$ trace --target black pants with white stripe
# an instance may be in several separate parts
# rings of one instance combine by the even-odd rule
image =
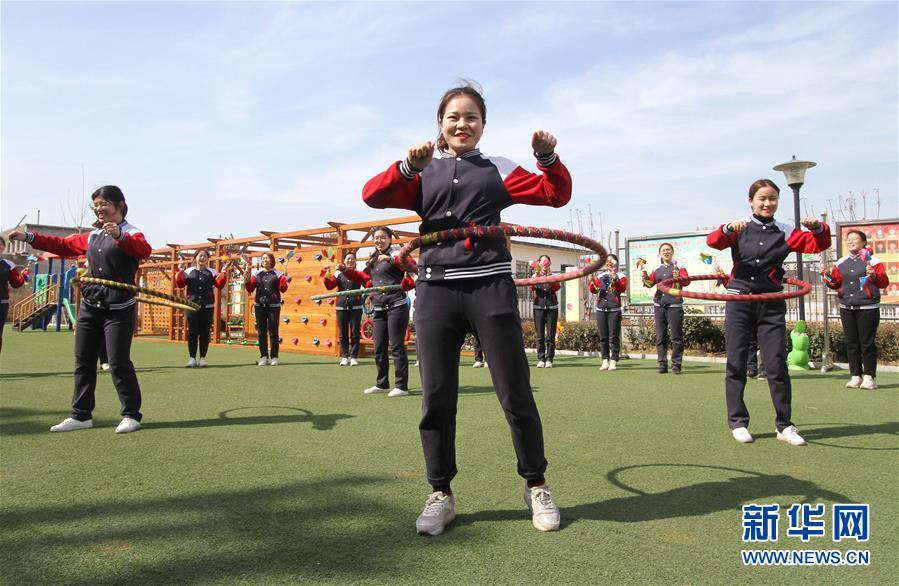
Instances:
[[[535,306],[533,312],[535,323],[538,361],[543,361],[552,362],[554,358],[556,332],[558,316],[558,309],[542,309]]]
[[[136,308],[133,306],[118,310],[99,309],[83,302],[79,305],[76,323],[75,356],[76,366],[74,376],[75,384],[71,417],[80,421],[91,420],[95,404],[95,391],[97,376],[97,363],[101,343],[105,339],[112,380],[121,404],[121,416],[141,421],[141,392],[133,364],[129,358],[136,317]]]
[[[876,308],[852,310],[840,307],[840,316],[847,348],[847,355],[852,376],[868,375],[876,379],[877,349],[875,341],[880,319],[880,310]]]
[[[767,302],[726,302],[725,328],[727,361],[725,383],[728,423],[731,429],[748,426],[750,417],[743,398],[747,375],[747,356],[749,351],[751,332],[756,329],[761,358],[765,366],[771,399],[775,409],[775,425],[778,432],[791,425],[791,381],[787,369],[785,340],[786,336],[785,318],[786,308],[785,301]]]
[[[669,342],[672,348],[671,362],[674,369],[681,369],[684,344],[683,343],[683,327],[684,311],[681,303],[667,306],[654,305],[654,314],[658,364],[667,368],[668,364],[668,353]]]
[[[356,309],[338,310],[336,311],[341,357],[346,358],[357,358],[359,350],[362,309]]]
[[[279,330],[281,306],[263,306],[255,305],[255,310],[256,324],[258,336],[260,355],[263,359],[264,357],[277,358],[279,354]],[[269,349],[269,342],[272,347]]]
[[[200,357],[205,357],[208,350],[210,339],[210,331],[213,319],[214,308],[202,308],[198,311],[186,311],[185,314],[187,325],[187,339],[189,355],[193,358],[197,357],[198,342]]]
[[[459,384],[460,350],[468,332],[476,332],[490,364],[491,379],[511,431],[513,444],[517,457],[517,471],[526,480],[536,482],[543,480],[547,464],[545,457],[542,426],[530,383],[530,372],[523,339],[516,288],[510,275],[498,275],[488,277],[437,282],[418,282],[416,288],[416,306],[415,319],[423,394],[422,417],[419,426],[429,484],[435,487],[446,487],[457,473],[455,449],[456,419]]]
[[[388,343],[389,339],[390,353],[394,360],[396,388],[403,390],[408,390],[408,358],[405,343],[405,336],[409,323],[409,305],[405,303],[386,310],[377,310],[373,313],[375,361],[377,366],[377,375],[376,386],[383,389],[389,389],[389,366]]]
[[[622,314],[622,311],[604,311],[596,310],[595,312],[600,338],[601,357],[604,359],[610,359],[614,361],[618,361],[620,357],[620,341]]]

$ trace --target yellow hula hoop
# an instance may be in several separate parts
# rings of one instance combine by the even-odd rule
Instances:
[[[130,291],[160,298],[172,302],[172,305],[164,304],[173,307],[177,307],[192,311],[199,311],[200,305],[183,298],[148,288],[126,283],[100,278],[84,276],[76,276],[72,282],[75,283],[81,283],[96,284]],[[149,302],[144,298],[138,297],[138,301]]]
[[[183,303],[179,303],[166,300],[158,300],[137,296],[136,301],[152,305],[155,305],[190,311],[198,311],[192,307]]]

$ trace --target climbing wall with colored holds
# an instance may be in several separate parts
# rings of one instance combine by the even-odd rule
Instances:
[[[317,302],[310,300],[310,296],[327,292],[324,282],[324,272],[328,265],[335,266],[337,261],[328,260],[328,249],[302,248],[292,252],[289,259],[286,250],[276,253],[276,269],[286,274],[290,279],[287,291],[281,295],[283,300],[280,317],[279,334],[282,339],[280,350],[331,356],[337,356],[339,352],[335,306],[326,300]],[[255,322],[255,318],[250,317],[250,321]],[[252,336],[256,335],[254,326]]]

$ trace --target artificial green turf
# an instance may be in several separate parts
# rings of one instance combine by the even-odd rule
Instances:
[[[280,367],[256,367],[252,348],[213,347],[206,370],[185,369],[185,346],[137,340],[132,351],[144,397],[142,431],[115,436],[119,406],[108,374],[100,373],[94,429],[53,435],[46,430],[66,416],[72,389],[72,333],[7,332],[0,370],[0,574],[4,583],[486,583],[897,583],[897,453],[899,376],[882,372],[877,392],[844,389],[845,375],[794,375],[794,419],[811,446],[796,449],[774,439],[773,411],[765,382],[750,381],[747,392],[756,444],[738,445],[726,426],[721,365],[687,363],[683,376],[657,375],[652,361],[625,360],[618,372],[599,372],[596,359],[558,357],[554,370],[532,370],[532,381],[544,425],[549,480],[564,517],[559,533],[541,534],[532,528],[524,506],[507,424],[491,388],[489,369],[470,369],[471,358],[462,358],[458,427],[457,522],[436,539],[415,535],[414,522],[428,493],[417,428],[421,400],[417,372],[412,368],[411,397],[362,396],[361,390],[375,382],[371,358],[356,368],[339,368],[334,359],[286,354]],[[807,542],[786,535],[786,512],[782,513],[778,544],[742,544],[742,503],[825,502],[828,535]],[[870,567],[743,567],[740,549],[870,549]],[[871,504],[870,542],[831,542],[829,514],[834,501]]]

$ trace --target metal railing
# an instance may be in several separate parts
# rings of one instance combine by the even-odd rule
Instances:
[[[21,325],[22,321],[30,316],[40,309],[48,305],[57,303],[59,298],[59,285],[55,283],[47,287],[39,290],[35,292],[13,306],[12,317],[13,324],[21,331]]]

